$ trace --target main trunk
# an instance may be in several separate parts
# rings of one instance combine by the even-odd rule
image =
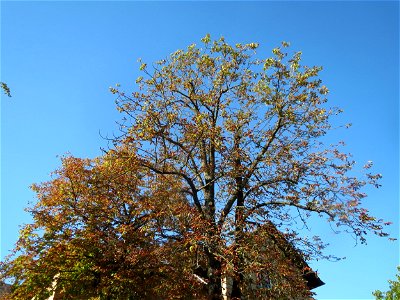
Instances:
[[[205,213],[209,226],[207,234],[208,238],[206,250],[206,253],[208,260],[207,276],[209,281],[208,284],[208,295],[210,300],[222,300],[222,285],[221,281],[222,265],[216,254],[219,252],[218,246],[219,248],[219,231],[215,222],[215,193],[214,170],[215,165],[213,152],[212,148],[210,156],[210,168],[205,173],[205,181],[206,185],[204,189],[205,205]],[[204,162],[207,162],[206,158]]]
[[[221,266],[221,262],[215,258],[217,257],[211,253],[207,253],[208,259],[208,276],[209,280],[208,287],[208,291],[209,299],[212,300],[221,300],[222,298],[222,292],[221,275],[222,271]]]
[[[242,299],[242,293],[243,271],[243,258],[240,249],[242,247],[244,219],[243,220],[244,206],[244,198],[243,183],[243,179],[240,175],[241,160],[237,159],[235,163],[238,175],[235,179],[236,185],[236,195],[237,199],[235,215],[235,235],[234,256],[233,265],[234,269],[234,273],[232,286],[231,299]]]

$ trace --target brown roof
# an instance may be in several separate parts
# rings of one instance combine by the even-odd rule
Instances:
[[[274,243],[282,252],[287,258],[291,260],[294,265],[299,269],[303,271],[303,278],[307,281],[307,285],[309,289],[313,289],[325,284],[318,276],[316,272],[311,269],[305,260],[304,257],[299,250],[294,247],[292,243],[287,240],[282,232],[278,230],[272,222],[268,222],[266,225],[268,235]]]
[[[5,283],[1,283],[0,281],[0,296],[4,296],[11,293],[11,285]]]

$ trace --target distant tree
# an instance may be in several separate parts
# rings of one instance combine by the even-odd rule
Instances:
[[[391,300],[400,299],[400,273],[396,275],[396,279],[394,280],[389,280],[389,291],[385,292],[382,292],[378,290],[374,292],[373,291],[373,296],[375,296],[376,300]],[[400,272],[400,267],[398,267],[398,272]]]
[[[229,45],[223,38],[212,42],[208,34],[203,40],[202,48],[192,44],[185,50],[178,50],[165,59],[158,61],[150,68],[143,62],[139,68],[145,73],[137,79],[139,90],[127,94],[118,87],[110,89],[117,96],[118,109],[125,114],[125,121],[122,125],[123,137],[116,142],[135,147],[142,165],[155,174],[174,175],[185,183],[190,202],[201,215],[206,228],[202,236],[203,251],[207,259],[208,290],[210,299],[221,299],[221,277],[228,272],[233,279],[232,298],[241,298],[246,285],[245,273],[249,270],[255,271],[272,257],[257,256],[262,252],[256,234],[268,222],[285,232],[284,236],[307,258],[322,254],[323,245],[317,236],[314,244],[289,229],[298,219],[305,223],[311,214],[325,216],[332,226],[344,227],[363,243],[369,230],[382,237],[384,222],[373,217],[360,204],[366,195],[361,189],[366,185],[378,186],[379,174],[367,173],[365,179],[355,177],[351,171],[355,163],[349,154],[342,153],[339,145],[325,146],[320,139],[331,129],[330,117],[340,113],[339,109],[327,107],[328,90],[317,76],[321,67],[308,67],[301,64],[301,51],[289,56],[285,50],[287,43],[273,50],[273,57],[258,59],[254,55],[258,47],[257,43]],[[293,286],[299,287],[294,274],[289,274],[279,259],[276,264],[269,265],[269,273],[282,278],[288,276],[292,278]],[[299,295],[299,288],[287,289],[283,287],[274,293],[281,298]],[[369,162],[364,168],[372,167]]]

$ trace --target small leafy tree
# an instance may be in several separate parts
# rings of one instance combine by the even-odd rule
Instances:
[[[391,300],[400,299],[400,276],[398,273],[395,280],[389,280],[389,291],[386,292],[382,292],[378,290],[374,292],[373,291],[373,296],[375,296],[376,300]],[[397,267],[398,271],[400,272],[400,267]]]

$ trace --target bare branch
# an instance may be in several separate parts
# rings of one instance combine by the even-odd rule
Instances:
[[[299,209],[320,213],[323,213],[327,215],[334,220],[335,216],[331,211],[324,209],[320,207],[314,207],[305,205],[297,204],[299,203],[280,201],[271,201],[269,202],[261,203],[254,206],[250,209],[249,209],[247,215],[246,213],[246,218],[248,217],[256,210],[263,207],[272,205],[285,206],[290,206],[295,207]]]
[[[192,194],[193,200],[196,206],[200,213],[204,213],[200,202],[197,195],[198,190],[197,189],[192,179],[190,178],[185,174],[181,172],[176,171],[172,171],[162,170],[150,165],[143,162],[142,166],[147,168],[158,174],[165,175],[176,175],[182,177],[182,179],[183,177],[190,187],[192,191]]]

